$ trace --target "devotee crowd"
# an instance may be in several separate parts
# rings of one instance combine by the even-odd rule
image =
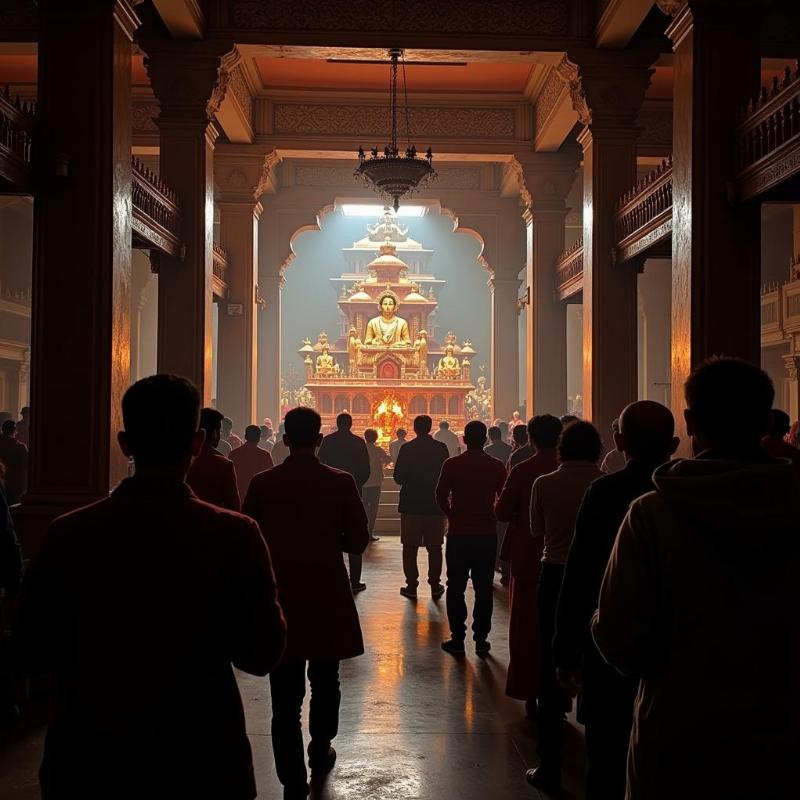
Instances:
[[[133,462],[132,474],[101,501],[56,519],[25,577],[8,507],[25,488],[12,475],[28,432],[26,420],[2,423],[0,458],[9,458],[1,507],[0,580],[16,607],[11,653],[17,672],[58,674],[60,684],[40,774],[42,797],[256,797],[255,777],[234,670],[270,678],[274,762],[286,799],[303,798],[334,767],[340,704],[347,701],[347,685],[340,685],[340,662],[365,653],[355,596],[366,589],[363,555],[375,535],[384,478],[398,484],[403,583],[398,593],[412,603],[420,597],[419,549],[427,554],[426,592],[434,602],[444,596],[449,635],[441,644],[444,658],[465,658],[469,647],[480,658],[491,653],[491,636],[508,636],[507,691],[535,726],[539,764],[524,779],[552,796],[561,792],[565,720],[574,703],[585,730],[586,797],[595,800],[702,798],[786,798],[794,795],[800,648],[795,631],[800,600],[800,544],[796,508],[800,490],[800,452],[790,418],[773,407],[774,388],[763,370],[737,359],[713,358],[697,366],[685,383],[684,443],[669,409],[653,401],[638,401],[621,410],[608,444],[590,421],[541,413],[527,421],[468,422],[460,437],[444,422],[420,414],[383,449],[375,428],[356,436],[350,414],[341,413],[327,436],[316,410],[294,407],[274,433],[271,419],[245,428],[241,439],[221,412],[201,407],[197,389],[183,378],[158,374],[135,383],[123,397],[119,446]],[[509,589],[509,631],[492,632],[496,572]],[[300,720],[307,678],[311,695],[307,749]],[[475,596],[470,616],[466,591],[470,582]],[[3,697],[6,717],[14,698]]]

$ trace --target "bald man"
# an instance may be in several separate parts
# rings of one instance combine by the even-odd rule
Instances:
[[[578,719],[586,725],[587,769],[586,800],[624,800],[626,784],[626,764],[637,682],[624,677],[607,664],[597,650],[591,637],[591,619],[596,608],[603,576],[619,528],[632,501],[653,489],[652,476],[655,469],[669,459],[677,447],[672,413],[665,407],[653,401],[640,401],[627,406],[621,414],[614,440],[617,449],[625,455],[626,463],[620,471],[601,477],[592,483],[586,493],[576,521],[575,533],[566,566],[557,612],[554,656],[562,686],[573,696],[579,691]]]

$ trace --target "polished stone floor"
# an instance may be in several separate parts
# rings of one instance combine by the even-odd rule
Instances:
[[[343,664],[340,734],[335,743],[340,758],[326,784],[313,795],[321,800],[469,800],[489,797],[493,800],[540,797],[524,780],[525,769],[535,765],[535,726],[524,719],[522,704],[504,696],[507,656],[507,598],[505,589],[496,583],[492,655],[482,660],[469,650],[463,659],[443,654],[438,645],[447,634],[444,600],[433,602],[423,588],[416,604],[398,595],[402,580],[399,538],[385,535],[365,555],[364,579],[369,588],[357,598],[367,649],[366,655]],[[279,800],[282,796],[273,765],[269,728],[270,704],[267,680],[239,675],[257,773],[260,800]],[[4,800],[32,800],[37,797],[36,772],[41,743],[41,728],[34,716],[23,727],[25,734],[6,744],[0,759],[0,797]],[[565,779],[568,797],[582,798],[582,733],[573,720],[567,725]]]

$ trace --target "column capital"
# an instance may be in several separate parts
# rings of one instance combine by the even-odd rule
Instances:
[[[556,67],[556,71],[569,88],[573,106],[581,122],[593,129],[593,134],[598,129],[609,127],[614,130],[635,129],[637,118],[654,70],[652,66],[658,55],[654,50],[646,49],[615,51],[576,48],[567,51],[563,59]]]
[[[754,24],[758,24],[768,10],[762,0],[659,0],[658,5],[662,12],[672,17],[672,21],[665,30],[665,34],[671,41],[674,49],[679,45],[696,24],[709,23],[716,27],[732,29],[745,29],[753,36],[758,36],[758,30],[753,29]]]
[[[281,160],[274,148],[265,148],[252,145],[220,144],[214,152],[215,200],[220,203],[248,203],[252,206],[264,193],[275,193],[277,189],[277,178],[274,169]]]
[[[566,211],[564,202],[572,187],[581,158],[581,149],[573,144],[566,144],[558,152],[539,152],[527,151],[516,153],[509,164],[509,168],[516,174],[520,187],[520,192],[526,207],[525,215],[539,211]]]
[[[205,40],[169,39],[157,36],[144,28],[136,39],[145,52],[144,64],[151,82],[154,93],[160,104],[160,113],[155,121],[158,126],[180,127],[197,125],[208,126],[221,106],[228,86],[230,74],[241,58],[232,40]]]

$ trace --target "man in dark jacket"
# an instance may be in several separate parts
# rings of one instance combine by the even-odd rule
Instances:
[[[350,474],[354,479],[360,495],[363,487],[370,475],[370,460],[365,441],[351,432],[353,418],[346,412],[338,415],[336,420],[337,430],[323,438],[318,453],[320,463],[342,470]],[[353,593],[365,590],[367,585],[361,581],[362,565],[362,550],[357,553],[348,553],[350,580]]]
[[[576,521],[575,532],[566,565],[557,611],[554,656],[560,683],[571,697],[579,691],[578,719],[584,723],[587,755],[586,800],[623,800],[625,793],[626,758],[633,716],[633,704],[638,682],[622,676],[602,659],[591,638],[591,619],[596,608],[603,575],[620,525],[632,501],[653,489],[652,472],[667,460],[676,449],[678,441],[674,436],[674,418],[666,407],[651,401],[640,401],[627,406],[619,418],[614,444],[627,460],[623,469],[595,480],[586,492]]]
[[[305,687],[306,666],[311,689],[309,762],[313,773],[326,774],[333,766],[336,754],[330,744],[337,733],[340,698],[339,661],[363,654],[364,648],[358,616],[344,567],[342,552],[361,554],[369,542],[368,521],[352,476],[321,464],[313,453],[320,441],[321,419],[315,410],[298,407],[285,414],[285,438],[291,453],[283,463],[252,478],[243,509],[259,523],[273,558],[280,599],[287,621],[287,646],[280,664],[270,675],[273,714],[272,741],[277,773],[284,788],[284,800],[305,799],[308,789],[300,719]]]
[[[231,460],[216,449],[220,441],[223,414],[212,408],[203,408],[200,415],[200,428],[206,433],[203,445],[193,462],[186,477],[186,481],[197,496],[202,500],[232,511],[240,511],[241,501],[234,464]]]
[[[797,795],[796,763],[798,748],[800,645],[796,632],[800,593],[800,544],[798,540],[797,499],[800,495],[800,476],[792,464],[770,458],[758,443],[767,430],[774,391],[769,377],[759,368],[737,359],[716,358],[699,365],[685,382],[686,424],[695,457],[665,463],[652,477],[656,489],[633,502],[619,531],[603,581],[593,625],[594,640],[603,656],[624,674],[639,680],[628,759],[628,800],[665,800],[679,796],[687,800],[768,798],[779,800]]]
[[[445,519],[436,501],[435,491],[442,465],[448,458],[448,448],[444,443],[437,441],[430,435],[432,420],[428,415],[419,415],[413,420],[416,438],[404,444],[398,453],[394,471],[394,480],[401,486],[398,509],[401,517],[401,536],[403,567],[406,583],[400,590],[401,595],[416,600],[419,575],[417,560],[418,548],[424,545],[428,554],[428,581],[433,599],[439,599],[444,593],[441,578],[443,560],[442,553]]]
[[[159,374],[134,383],[121,401],[125,430],[118,435],[122,451],[135,460],[136,476],[125,480],[107,498],[57,519],[49,528],[43,549],[22,583],[15,645],[21,664],[30,670],[57,673],[60,690],[47,736],[40,780],[43,798],[143,798],[214,797],[249,800],[256,797],[256,786],[241,700],[231,665],[254,675],[265,676],[279,660],[285,642],[285,624],[278,604],[269,554],[255,521],[199,500],[184,481],[191,457],[203,446],[203,432],[198,430],[199,393],[183,378]]]

